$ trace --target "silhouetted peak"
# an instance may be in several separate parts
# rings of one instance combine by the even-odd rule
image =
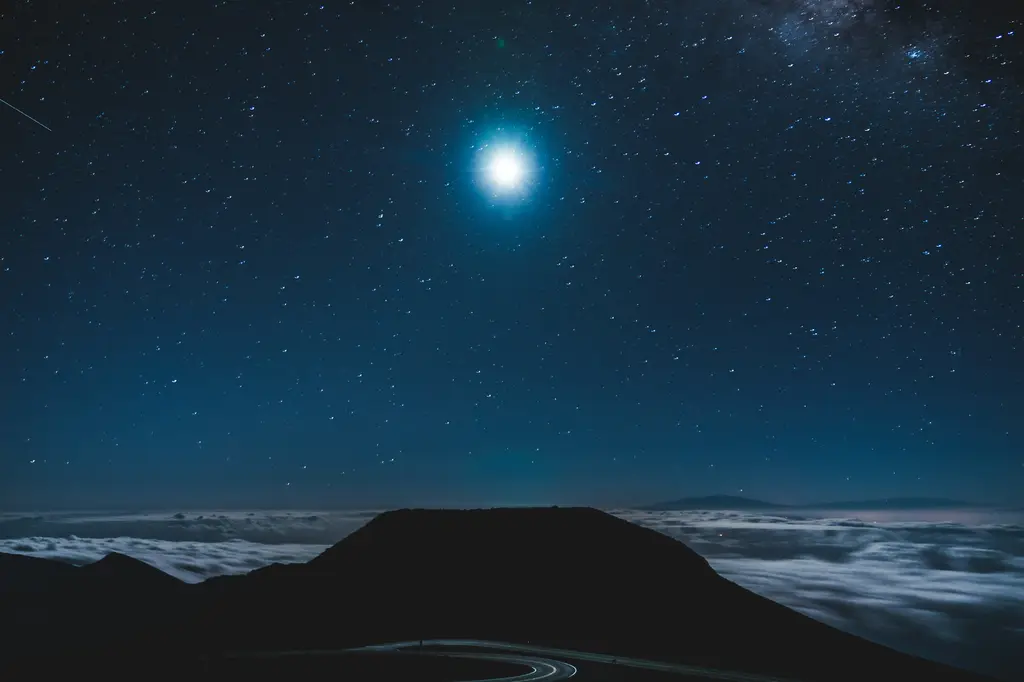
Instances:
[[[175,580],[142,562],[116,553],[78,571],[83,577],[113,576],[77,581],[80,591],[12,593],[6,601],[11,622],[36,622],[35,629],[24,629],[19,647],[37,646],[49,654],[59,639],[67,651],[103,649],[118,661],[127,649],[167,657],[165,648],[196,653],[238,650],[326,649],[432,637],[517,642],[673,661],[801,679],[858,682],[882,669],[892,679],[926,679],[937,682],[968,679],[958,673],[911,658],[841,632],[748,591],[718,576],[701,557],[675,539],[597,510],[583,508],[471,510],[401,510],[384,513],[307,564],[270,566],[251,573],[168,590],[163,582]]]
[[[55,581],[72,579],[77,573],[78,569],[72,564],[51,559],[19,554],[0,553],[0,592],[23,591],[52,587]]]
[[[75,568],[72,564],[58,561],[52,559],[23,554],[8,553],[0,552],[0,570],[6,571],[25,570],[48,570],[71,571]]]
[[[550,570],[574,571],[615,564],[624,573],[653,570],[641,557],[669,552],[674,560],[702,575],[714,573],[704,559],[683,544],[656,531],[642,527],[596,509],[581,507],[551,507],[547,508],[504,508],[461,510],[447,509],[402,509],[383,513],[311,561],[308,566],[319,571],[350,572],[375,566],[390,570],[404,566],[410,573],[433,564],[451,567],[461,565],[476,566],[498,558],[507,565],[536,563],[537,557],[544,557],[544,565]],[[622,561],[623,557],[635,555],[638,561],[632,566]]]
[[[697,497],[689,497],[656,503],[640,509],[656,511],[717,510],[760,511],[778,510],[783,511],[814,510],[914,510],[976,508],[986,506],[974,503],[943,498],[915,497],[883,498],[868,500],[861,500],[789,505],[730,495],[712,495]]]
[[[689,497],[657,503],[643,508],[650,510],[746,510],[786,509],[790,506],[745,497],[726,495],[709,495],[711,496]]]
[[[987,506],[970,502],[945,498],[929,497],[895,497],[866,500],[844,501],[827,503],[816,505],[807,505],[811,507],[818,507],[824,509],[847,510],[905,510],[960,509],[975,508]]]
[[[118,552],[112,552],[95,562],[83,566],[78,570],[90,576],[117,580],[119,583],[148,585],[155,584],[180,584],[180,580],[143,561]]]

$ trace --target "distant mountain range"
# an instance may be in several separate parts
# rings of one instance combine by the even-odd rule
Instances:
[[[594,509],[578,508],[399,511],[385,512],[305,564],[271,565],[240,576],[217,577],[198,584],[185,584],[138,560],[115,554],[89,566],[75,567],[44,559],[0,554],[0,622],[7,623],[0,677],[17,679],[4,670],[27,672],[63,665],[81,675],[95,666],[108,678],[111,665],[135,674],[146,670],[198,679],[232,651],[258,652],[303,649],[335,650],[364,645],[435,638],[490,640],[667,661],[814,682],[862,682],[882,674],[886,679],[979,682],[975,675],[906,655],[838,630],[757,595],[719,576],[702,557],[674,538]]]
[[[884,498],[868,500],[829,502],[799,505],[789,505],[774,503],[756,499],[726,495],[711,495],[713,496],[689,497],[656,503],[639,509],[652,511],[717,510],[757,511],[768,510],[788,511],[805,510],[848,510],[855,511],[878,510],[974,509],[993,508],[992,506],[945,498],[913,497]]]

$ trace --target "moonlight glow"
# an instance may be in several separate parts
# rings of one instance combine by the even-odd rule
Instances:
[[[489,166],[488,171],[491,178],[495,185],[500,188],[513,189],[520,185],[525,174],[524,161],[512,150],[503,150],[496,153]]]
[[[491,143],[481,148],[477,168],[480,180],[492,198],[500,198],[509,200],[522,198],[534,181],[534,171],[531,154],[521,144],[510,142]]]

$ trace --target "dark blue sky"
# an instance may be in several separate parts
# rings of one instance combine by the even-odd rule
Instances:
[[[692,494],[729,493],[789,502],[926,494],[1018,504],[1024,487],[1024,389],[1021,222],[1024,23],[1017,16],[866,0],[698,0],[594,7],[590,2],[305,3],[301,2],[149,3],[15,3],[0,10],[0,97],[26,115],[0,105],[0,498],[4,507],[241,506],[557,503],[627,504]],[[530,159],[527,183],[516,195],[495,196],[480,167],[506,143]]]

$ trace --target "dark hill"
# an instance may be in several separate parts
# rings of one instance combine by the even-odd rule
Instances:
[[[63,562],[0,553],[0,622],[11,635],[5,639],[5,654],[43,655],[80,654],[83,649],[100,649],[114,643],[117,635],[144,637],[159,619],[168,618],[167,627],[174,623],[182,599],[187,598],[185,583],[145,563],[118,553],[113,553],[96,562],[79,567]]]
[[[59,561],[18,554],[0,553],[0,595],[7,593],[33,592],[50,589],[56,583],[71,580],[77,576],[78,569],[71,564]]]
[[[187,589],[188,598],[151,613],[144,624],[136,610],[127,620],[111,607],[95,617],[103,619],[62,644],[63,650],[132,652],[154,656],[153,646],[166,647],[180,655],[236,649],[331,648],[423,638],[468,638],[520,642],[683,662],[813,680],[841,682],[874,678],[960,682],[979,678],[896,652],[843,633],[758,596],[718,576],[701,557],[676,540],[593,509],[404,510],[384,513],[307,564],[268,567],[244,576],[213,579]],[[29,647],[35,641],[55,642],[28,633],[19,646]]]
[[[163,590],[185,585],[180,580],[144,562],[117,552],[112,552],[96,562],[79,566],[64,562],[24,555],[0,553],[0,592],[35,592],[43,590],[50,592],[106,593],[111,590],[121,591],[125,590],[144,591]]]
[[[78,570],[80,575],[86,579],[99,580],[112,583],[121,589],[142,590],[158,590],[183,585],[178,579],[145,562],[117,552],[111,552],[101,559],[93,563],[81,566]]]
[[[665,535],[591,508],[518,509],[479,510],[398,510],[382,514],[309,562],[308,566],[315,570],[355,572],[380,571],[383,557],[388,567],[408,574],[410,565],[417,565],[420,575],[439,571],[439,577],[444,578],[455,562],[474,572],[524,571],[523,575],[542,572],[549,573],[572,568],[616,566],[620,576],[651,575],[652,568],[622,561],[623,555],[641,555],[648,552],[670,551],[675,553],[675,570],[700,579],[718,578],[705,559],[681,543]]]
[[[214,580],[203,586],[210,594],[204,620],[215,632],[237,634],[241,643],[290,641],[296,646],[324,646],[439,637],[524,641],[830,681],[861,680],[880,671],[905,672],[907,679],[964,680],[970,676],[904,655],[841,632],[756,595],[718,576],[701,557],[677,540],[593,509],[403,510],[385,513],[305,565],[270,567],[246,578]]]

